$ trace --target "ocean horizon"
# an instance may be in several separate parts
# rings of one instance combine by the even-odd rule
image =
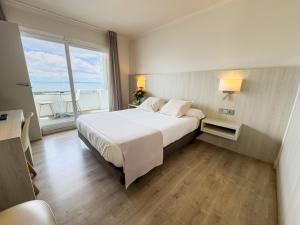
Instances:
[[[70,91],[70,85],[68,81],[56,82],[58,81],[32,81],[31,84],[33,93],[34,92],[65,92]],[[74,82],[74,85],[75,89],[86,90],[93,90],[106,89],[106,84],[105,86],[104,82],[99,82],[92,81],[94,82]]]

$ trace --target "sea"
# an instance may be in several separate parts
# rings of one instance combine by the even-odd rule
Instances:
[[[52,81],[54,82],[45,81],[47,82],[41,81],[32,81],[31,84],[33,93],[34,92],[65,92],[70,91],[70,86],[69,82],[60,82]],[[106,89],[106,85],[102,81],[98,82],[74,82],[74,86],[75,90],[79,90],[77,89],[84,90],[91,90]]]

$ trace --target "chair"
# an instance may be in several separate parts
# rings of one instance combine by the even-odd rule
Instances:
[[[72,104],[72,97],[70,93],[69,95],[65,96],[64,100],[66,108],[65,109],[66,112],[68,112],[68,110]],[[77,108],[77,111],[80,112],[81,110],[79,103],[80,93],[80,89],[79,89],[77,90],[76,91],[75,96],[75,100]]]
[[[40,117],[41,109],[42,111],[42,106],[48,106],[50,109],[52,115],[54,116],[54,114],[53,101],[40,101],[36,104],[38,105],[37,109],[38,117]]]
[[[3,225],[26,225],[30,224],[31,225],[56,225],[56,222],[52,211],[50,207],[46,202],[39,200],[32,200],[34,201],[29,201],[12,207],[1,212],[0,213],[0,224]]]
[[[21,137],[21,142],[22,148],[26,158],[28,168],[31,174],[32,174],[34,178],[37,174],[35,170],[32,165],[33,165],[32,149],[31,146],[29,136],[29,129],[31,118],[33,117],[34,113],[32,112],[25,114],[25,119],[22,126]],[[34,191],[37,196],[39,192],[39,190],[34,183],[33,185]]]

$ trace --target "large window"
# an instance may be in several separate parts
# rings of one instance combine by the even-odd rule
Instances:
[[[95,110],[108,109],[108,101],[107,80],[107,76],[106,55],[100,52],[95,51],[76,47],[70,47],[70,52],[72,69],[73,79],[76,95],[78,96],[79,91],[82,99],[82,105],[79,106],[81,110],[85,111],[88,110]]]
[[[107,55],[99,51],[81,47],[71,46],[67,43],[58,41],[52,41],[24,36],[22,36],[22,42],[24,51],[33,93],[42,130],[45,131],[62,128],[68,126],[74,126],[74,119],[77,114],[90,113],[97,111],[108,110],[107,73]]]

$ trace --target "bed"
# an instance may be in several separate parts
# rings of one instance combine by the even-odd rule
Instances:
[[[195,139],[200,133],[200,118],[185,116],[178,118],[166,115],[156,112],[149,112],[138,108],[111,112],[105,112],[83,115],[77,119],[77,125],[79,138],[92,150],[92,152],[104,166],[120,178],[121,183],[127,187],[137,178],[145,174],[153,168],[160,165],[165,157],[173,151],[186,145]],[[153,157],[152,161],[148,167],[141,170],[128,180],[127,171],[132,169],[131,167],[136,164],[146,164],[149,162],[143,162],[143,155],[146,155],[146,159]],[[134,158],[130,161],[130,156],[126,156],[123,146],[124,142],[131,142],[130,148],[136,141],[136,150],[134,156],[141,154],[140,158]],[[155,144],[161,142],[157,147],[156,148]],[[152,154],[148,155],[149,151]]]

